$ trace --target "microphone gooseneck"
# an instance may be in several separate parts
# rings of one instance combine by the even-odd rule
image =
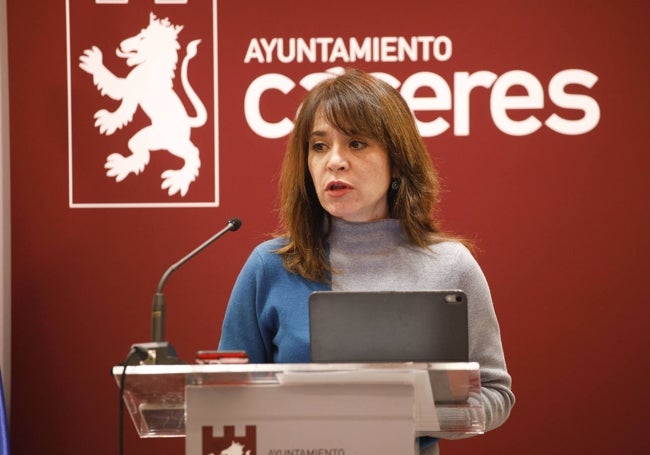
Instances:
[[[236,231],[241,227],[242,223],[239,218],[231,218],[227,223],[225,228],[218,232],[177,262],[170,266],[162,276],[153,299],[152,312],[152,316],[151,337],[153,342],[163,342],[165,337],[164,331],[165,327],[165,299],[163,293],[163,289],[166,282],[172,273],[203,250],[212,243],[229,231]]]
[[[162,290],[169,276],[177,269],[220,237],[229,231],[235,231],[239,229],[242,223],[239,218],[232,218],[227,223],[226,227],[207,240],[179,261],[168,268],[161,278],[157,288],[157,293],[162,293]]]
[[[170,275],[176,270],[220,237],[229,231],[235,231],[239,229],[242,223],[240,219],[236,218],[232,218],[227,222],[226,227],[213,236],[180,260],[167,269],[161,278],[154,296],[153,300],[151,320],[151,342],[133,344],[130,352],[145,353],[144,358],[140,355],[129,355],[123,364],[128,365],[155,364],[155,365],[178,364],[184,363],[178,358],[175,350],[170,343],[165,341],[165,298],[163,294],[163,288]]]

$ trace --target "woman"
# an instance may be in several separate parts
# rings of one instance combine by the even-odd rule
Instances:
[[[495,428],[506,420],[514,401],[501,344],[499,329],[487,282],[478,264],[463,244],[440,231],[433,216],[438,201],[439,183],[429,155],[421,139],[410,109],[399,93],[389,85],[363,72],[351,70],[339,76],[322,82],[309,93],[299,110],[285,156],[280,179],[282,233],[275,239],[262,243],[252,252],[234,286],[224,321],[219,350],[246,350],[251,362],[309,362],[308,297],[315,290],[416,290],[463,289],[468,296],[469,339],[470,360],[479,362],[487,430]]]

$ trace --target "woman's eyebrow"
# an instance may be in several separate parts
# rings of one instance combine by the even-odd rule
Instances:
[[[310,137],[325,137],[326,135],[327,134],[323,131],[319,130],[315,130],[311,132]]]

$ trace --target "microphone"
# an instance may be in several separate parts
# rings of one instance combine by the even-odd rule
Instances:
[[[153,299],[151,321],[151,342],[133,345],[131,349],[145,349],[148,353],[148,358],[141,363],[152,364],[176,364],[183,363],[177,356],[175,350],[168,342],[164,341],[165,335],[165,298],[163,292],[164,286],[171,274],[219,238],[230,231],[235,231],[240,228],[242,223],[239,218],[231,218],[227,223],[225,227],[180,260],[169,267],[162,276]],[[137,364],[142,361],[136,357],[128,364]]]

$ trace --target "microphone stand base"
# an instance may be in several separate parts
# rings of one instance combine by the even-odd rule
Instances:
[[[165,365],[186,364],[178,358],[175,350],[171,344],[164,342],[157,342],[137,343],[132,345],[131,349],[126,361],[126,365]],[[135,352],[137,355],[130,355]]]

